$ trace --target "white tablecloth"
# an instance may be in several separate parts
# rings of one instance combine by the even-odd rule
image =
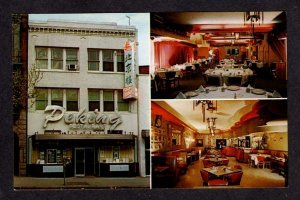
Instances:
[[[250,159],[253,160],[255,165],[259,164],[258,163],[258,161],[257,156],[261,156],[265,158],[270,157],[272,157],[268,154],[250,154],[248,155],[252,158]]]
[[[222,80],[222,85],[224,81],[226,84],[227,80],[226,82],[228,76],[242,76],[242,80],[241,83],[243,84],[247,82],[248,78],[248,76],[253,75],[253,71],[250,69],[232,68],[228,69],[224,68],[219,68],[215,69],[209,69],[205,71],[205,74],[208,75],[219,76],[224,77],[225,80]]]
[[[261,99],[268,98],[268,95],[272,95],[271,93],[267,92],[263,95],[259,95],[251,93],[252,92],[247,93],[246,91],[246,87],[240,87],[240,89],[235,91],[225,90],[223,93],[221,90],[222,87],[217,87],[219,88],[215,91],[209,91],[209,93],[203,92],[199,93],[199,95],[192,97],[189,98],[194,99],[214,99],[218,98],[223,99],[234,99],[236,95],[237,100],[238,99]]]

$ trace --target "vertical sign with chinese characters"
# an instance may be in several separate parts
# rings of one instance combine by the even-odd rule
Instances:
[[[136,72],[135,74],[136,66],[136,42],[126,41],[124,48],[125,64],[125,83],[123,91],[123,99],[126,99],[137,98],[136,78]]]

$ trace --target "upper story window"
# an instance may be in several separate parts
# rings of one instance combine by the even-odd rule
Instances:
[[[89,111],[93,111],[97,109],[98,111],[103,112],[126,111],[130,111],[129,105],[129,101],[123,99],[123,91],[121,90],[106,90],[92,89],[88,89],[88,91]]]
[[[69,70],[74,71],[78,70],[78,48],[67,48],[47,47],[36,47],[36,64],[38,69],[42,69],[63,70]]]
[[[115,72],[124,72],[124,52],[123,50],[103,49],[88,49],[88,70],[91,71]]]
[[[38,88],[36,89],[37,93],[35,104],[36,106],[36,110],[45,110],[48,104],[49,105],[55,105],[64,107],[68,111],[78,111],[79,109],[79,89],[69,89],[43,88]]]

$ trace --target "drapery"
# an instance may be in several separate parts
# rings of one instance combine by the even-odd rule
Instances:
[[[154,65],[158,68],[168,68],[176,64],[180,64],[193,61],[193,48],[189,46],[176,41],[163,41],[159,42],[155,42],[154,45]]]

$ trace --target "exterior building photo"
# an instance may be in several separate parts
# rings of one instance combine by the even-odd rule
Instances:
[[[92,176],[99,177],[145,177],[150,174],[150,141],[149,137],[150,117],[150,110],[149,77],[145,70],[139,70],[138,37],[138,31],[136,27],[128,25],[118,25],[114,22],[110,23],[87,23],[65,20],[49,20],[47,21],[29,21],[28,28],[28,91],[27,114],[27,154],[26,175],[32,177],[64,177]]]

